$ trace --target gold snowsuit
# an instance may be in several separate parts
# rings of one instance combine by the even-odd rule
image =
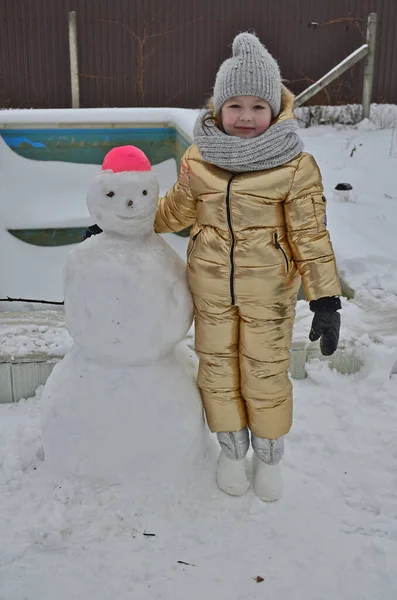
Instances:
[[[238,431],[248,426],[257,437],[274,439],[287,434],[292,424],[292,386],[288,376],[289,356],[297,292],[302,281],[307,300],[341,294],[333,251],[325,221],[326,207],[320,171],[311,154],[303,153],[282,166],[267,170],[234,174],[204,161],[197,147],[193,144],[184,154],[177,183],[159,202],[155,223],[156,233],[175,232],[192,225],[187,254],[187,275],[195,306],[195,344],[199,359],[198,383],[210,429],[215,432]],[[287,108],[287,116],[291,117],[291,107]],[[285,110],[279,118],[286,118]]]

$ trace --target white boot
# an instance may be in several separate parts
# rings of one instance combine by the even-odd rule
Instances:
[[[246,471],[246,464],[245,457],[249,448],[249,433],[246,426],[244,429],[233,432],[218,432],[217,437],[222,449],[219,459],[217,473],[217,483],[221,490],[228,494],[235,496],[239,496],[245,494],[249,487],[249,482]]]
[[[282,475],[281,463],[273,464],[264,463],[255,453],[253,459],[254,469],[254,477],[253,484],[256,495],[262,500],[266,502],[272,502],[280,499],[283,494],[284,487]]]
[[[217,473],[217,484],[222,491],[233,496],[240,496],[245,494],[249,487],[249,481],[246,472],[246,463],[245,459],[239,460],[230,459],[222,450],[219,457]]]

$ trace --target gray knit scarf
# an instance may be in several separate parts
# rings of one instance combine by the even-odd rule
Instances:
[[[303,149],[303,144],[298,133],[298,125],[296,119],[287,119],[271,125],[267,131],[255,138],[245,139],[225,134],[208,119],[204,125],[203,121],[212,114],[206,109],[200,113],[194,128],[194,141],[205,161],[231,172],[245,172],[269,169],[282,165],[286,163],[301,153]]]

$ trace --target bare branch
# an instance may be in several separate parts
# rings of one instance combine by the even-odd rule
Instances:
[[[203,20],[201,16],[197,19],[186,23],[185,24],[170,30],[168,30],[164,32],[148,35],[146,39],[148,39],[152,38],[159,37],[173,33],[177,31],[179,31],[183,28],[188,26],[189,25],[199,22]]]
[[[157,48],[153,48],[150,52],[146,53],[143,58],[144,62],[145,62],[155,53],[156,49]]]
[[[32,299],[18,298],[14,298],[8,297],[6,298],[0,298],[0,302],[18,302],[33,303],[37,303],[55,305],[64,305],[64,301],[51,301]]]
[[[156,12],[154,14],[151,18],[146,21],[146,23],[152,23],[162,11],[163,13],[165,9],[161,8]]]
[[[342,17],[317,24],[317,27],[347,23],[352,24],[356,26],[360,32],[364,40],[366,37],[361,26],[362,25],[362,21],[360,18],[356,17],[349,16],[347,17]]]
[[[100,22],[111,24],[119,25],[133,37],[139,41],[140,41],[140,39],[137,35],[128,25],[123,22],[118,21],[114,20],[109,20],[101,19]]]
[[[192,86],[188,85],[180,89],[171,96],[168,96],[165,101],[165,105],[168,106],[179,96],[184,92],[188,90],[188,89]]]
[[[94,79],[109,80],[113,80],[117,79],[115,77],[99,76],[92,75],[83,73],[79,73],[79,76],[82,77],[90,79]]]
[[[309,77],[310,76],[305,76],[298,79],[292,80],[285,80],[290,84],[294,84],[303,82],[311,84],[315,83],[315,80]],[[318,91],[318,92],[314,97],[318,96],[320,93],[324,93],[324,94],[329,105],[331,104],[331,100],[327,88],[326,89],[325,87]]]
[[[106,23],[119,25],[132,37],[138,42],[137,62],[138,70],[137,78],[135,84],[139,91],[142,104],[144,104],[145,98],[145,74],[147,61],[156,51],[156,47],[146,53],[145,52],[145,45],[149,40],[166,36],[182,29],[182,28],[203,20],[203,17],[188,22],[178,27],[162,32],[148,34],[148,28],[150,24],[154,22],[163,9],[160,9],[148,19],[144,21],[142,35],[137,35],[130,26],[123,22],[112,20],[101,19],[101,22]],[[166,20],[167,25],[170,18],[170,13]],[[95,76],[87,76],[94,79],[95,79]]]

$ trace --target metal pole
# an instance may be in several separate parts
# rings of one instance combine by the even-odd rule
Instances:
[[[370,13],[368,17],[367,30],[367,42],[369,50],[365,63],[364,73],[363,96],[363,118],[370,118],[370,109],[372,97],[373,81],[374,73],[376,40],[377,24],[377,13]]]
[[[310,86],[295,98],[295,107],[301,106],[320,91],[327,86],[355,64],[368,55],[368,48],[367,44],[364,44],[347,57],[316,82]]]
[[[69,39],[70,61],[71,82],[71,86],[72,108],[80,108],[79,78],[78,59],[77,36],[77,26],[76,11],[69,12]]]

